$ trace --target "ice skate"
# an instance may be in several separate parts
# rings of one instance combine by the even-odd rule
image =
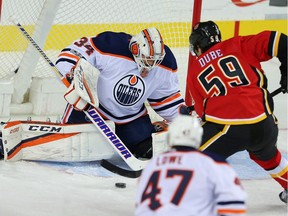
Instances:
[[[287,204],[288,198],[288,190],[283,190],[285,191],[282,191],[279,195],[280,200]]]

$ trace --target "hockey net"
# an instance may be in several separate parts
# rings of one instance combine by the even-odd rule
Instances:
[[[193,2],[192,0],[187,6],[187,0],[159,0],[155,1],[147,0],[121,0],[117,1],[113,0],[89,0],[85,1],[79,0],[27,0],[23,1],[13,0],[1,0],[1,15],[0,56],[1,60],[0,69],[0,80],[10,80],[13,84],[12,104],[32,103],[32,113],[33,111],[33,99],[29,92],[32,82],[38,81],[44,79],[54,79],[55,75],[51,69],[21,34],[17,29],[16,25],[10,22],[11,17],[17,22],[21,23],[27,31],[44,51],[50,59],[54,62],[61,49],[70,44],[75,40],[84,36],[92,36],[106,30],[136,34],[141,30],[152,26],[159,29],[163,37],[165,43],[171,48],[175,55],[178,63],[179,73],[181,85],[181,91],[185,92],[185,79],[187,70],[188,54],[188,40],[191,29],[191,25]]]

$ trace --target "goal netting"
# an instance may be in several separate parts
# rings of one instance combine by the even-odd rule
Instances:
[[[41,99],[41,94],[38,90],[43,92],[48,95],[51,87],[51,95],[55,98],[58,94],[55,89],[59,89],[59,96],[62,88],[54,85],[62,85],[54,81],[55,75],[51,69],[21,34],[15,25],[10,21],[11,17],[17,22],[21,23],[27,31],[44,51],[50,59],[54,62],[61,49],[70,44],[75,40],[83,36],[92,36],[106,30],[113,31],[123,31],[132,34],[136,34],[141,30],[152,26],[158,28],[162,34],[165,43],[170,46],[176,57],[178,64],[181,89],[185,93],[185,82],[187,70],[188,54],[188,40],[191,29],[191,21],[192,17],[193,1],[187,4],[187,0],[114,0],[29,0],[22,1],[15,0],[2,0],[0,27],[1,32],[0,39],[0,56],[1,60],[0,69],[0,86],[4,79],[5,84],[12,83],[13,87],[13,93],[11,97],[11,104],[30,104],[27,112],[31,112],[35,114],[59,114],[59,109],[51,108],[50,98]],[[57,106],[54,102],[53,106]]]

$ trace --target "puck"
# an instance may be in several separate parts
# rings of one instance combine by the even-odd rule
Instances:
[[[126,188],[126,183],[122,183],[118,182],[119,183],[115,183],[115,186],[118,188]]]

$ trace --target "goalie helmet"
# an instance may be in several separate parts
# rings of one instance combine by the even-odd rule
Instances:
[[[206,22],[201,22],[197,24],[193,27],[192,32],[189,38],[190,46],[190,51],[192,55],[195,55],[198,48],[199,46],[201,49],[203,53],[215,44],[221,42],[221,33],[217,25],[217,24],[212,21],[208,21]]]
[[[198,118],[190,116],[191,115],[180,115],[169,125],[167,139],[168,145],[173,146],[187,146],[192,147],[196,149],[198,149],[201,143],[203,133],[203,129],[199,122]]]
[[[165,55],[164,44],[162,37],[159,31],[155,28],[148,28],[143,30],[137,35],[132,37],[129,46],[129,48],[132,53],[139,70],[141,76],[143,77],[147,76],[149,71],[154,67],[160,64],[164,58]]]

